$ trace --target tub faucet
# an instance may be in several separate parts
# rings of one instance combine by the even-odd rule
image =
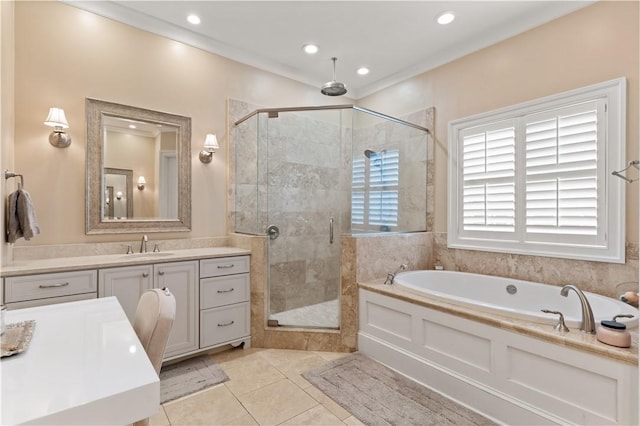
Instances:
[[[147,251],[147,245],[148,239],[147,235],[143,235],[140,248],[140,253],[146,253]]]
[[[387,277],[384,283],[384,284],[389,285],[393,284],[396,274],[403,270],[407,270],[407,264],[401,264],[398,268],[398,269],[393,272],[387,274]]]
[[[592,310],[590,305],[585,295],[580,289],[573,285],[564,285],[561,290],[561,296],[567,297],[569,293],[569,290],[574,290],[578,296],[580,300],[582,312],[582,320],[580,330],[587,333],[595,333],[595,322]]]

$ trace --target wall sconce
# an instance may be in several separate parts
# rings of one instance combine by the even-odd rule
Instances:
[[[138,179],[137,184],[137,188],[140,190],[144,190],[146,182],[146,180],[144,176],[140,176]]]
[[[199,154],[199,158],[202,163],[206,164],[211,162],[213,154],[219,147],[216,136],[213,134],[207,134],[205,140],[204,144],[203,149]]]
[[[116,198],[117,200],[121,200],[122,199],[122,195],[123,195],[121,191],[117,191],[116,194]]]
[[[54,146],[60,148],[65,148],[69,146],[71,142],[71,137],[65,132],[62,130],[69,128],[69,126],[63,109],[55,107],[51,107],[47,118],[44,123],[46,125],[54,128],[53,132],[49,136],[49,143]]]

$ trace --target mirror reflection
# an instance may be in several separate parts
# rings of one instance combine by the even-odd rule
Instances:
[[[190,159],[191,118],[92,99],[87,99],[87,201],[88,207],[87,234],[104,233],[190,231],[191,216]]]
[[[104,173],[105,188],[103,202],[104,208],[103,219],[114,220],[119,220],[133,218],[132,178],[133,174],[132,170],[113,168],[105,168]]]
[[[105,189],[114,177],[109,175],[109,170],[130,170],[137,182],[144,176],[144,186],[137,187],[132,197],[115,204],[116,209],[130,206],[132,210],[127,210],[122,214],[104,215],[102,220],[139,219],[178,219],[177,159],[178,127],[170,124],[153,123],[104,115],[104,157]],[[106,194],[103,200],[103,210],[107,211]],[[115,191],[125,191],[127,187],[121,186]]]

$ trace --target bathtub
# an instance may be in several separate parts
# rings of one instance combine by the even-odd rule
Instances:
[[[578,331],[581,314],[579,300],[572,290],[566,298],[560,295],[560,287],[510,279],[447,271],[414,271],[397,274],[394,285],[383,285],[380,280],[359,284],[357,348],[360,353],[382,363],[421,384],[484,415],[499,424],[519,425],[523,424],[596,424],[619,425],[640,424],[638,405],[639,396],[637,346],[627,349],[614,348],[596,341],[595,336]],[[591,293],[585,293],[592,307],[596,320],[609,319],[622,311],[638,315],[638,310],[619,301]],[[567,316],[570,332],[561,334],[552,330],[557,316],[540,313],[540,309],[560,310]],[[504,315],[528,320],[514,322]],[[628,322],[629,327],[636,327],[636,320]]]
[[[486,312],[541,324],[555,324],[558,319],[557,315],[542,313],[541,309],[563,312],[566,325],[571,328],[579,328],[581,323],[581,304],[575,291],[570,291],[568,297],[560,296],[560,287],[527,281],[461,272],[424,270],[404,272],[397,274],[394,283],[414,293],[424,296],[436,298],[454,304],[468,307],[473,310]],[[591,306],[597,326],[603,320],[611,320],[617,314],[632,314],[634,318],[618,318],[617,321],[625,324],[630,329],[638,327],[639,310],[619,300],[588,292],[584,292]]]

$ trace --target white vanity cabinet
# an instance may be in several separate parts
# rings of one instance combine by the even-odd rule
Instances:
[[[200,348],[210,348],[227,344],[237,345],[244,341],[246,349],[250,344],[250,291],[249,256],[238,256],[232,257],[200,260]]]
[[[97,294],[97,274],[95,270],[88,270],[84,271],[74,271],[55,273],[28,275],[5,278],[4,289],[4,302],[8,309],[15,309],[39,306],[95,298]]]
[[[176,301],[176,315],[165,353],[164,360],[195,351],[199,349],[198,310],[198,261],[194,260],[103,269],[99,270],[99,297],[116,296],[132,324],[140,295],[147,289],[167,287],[174,294]]]

